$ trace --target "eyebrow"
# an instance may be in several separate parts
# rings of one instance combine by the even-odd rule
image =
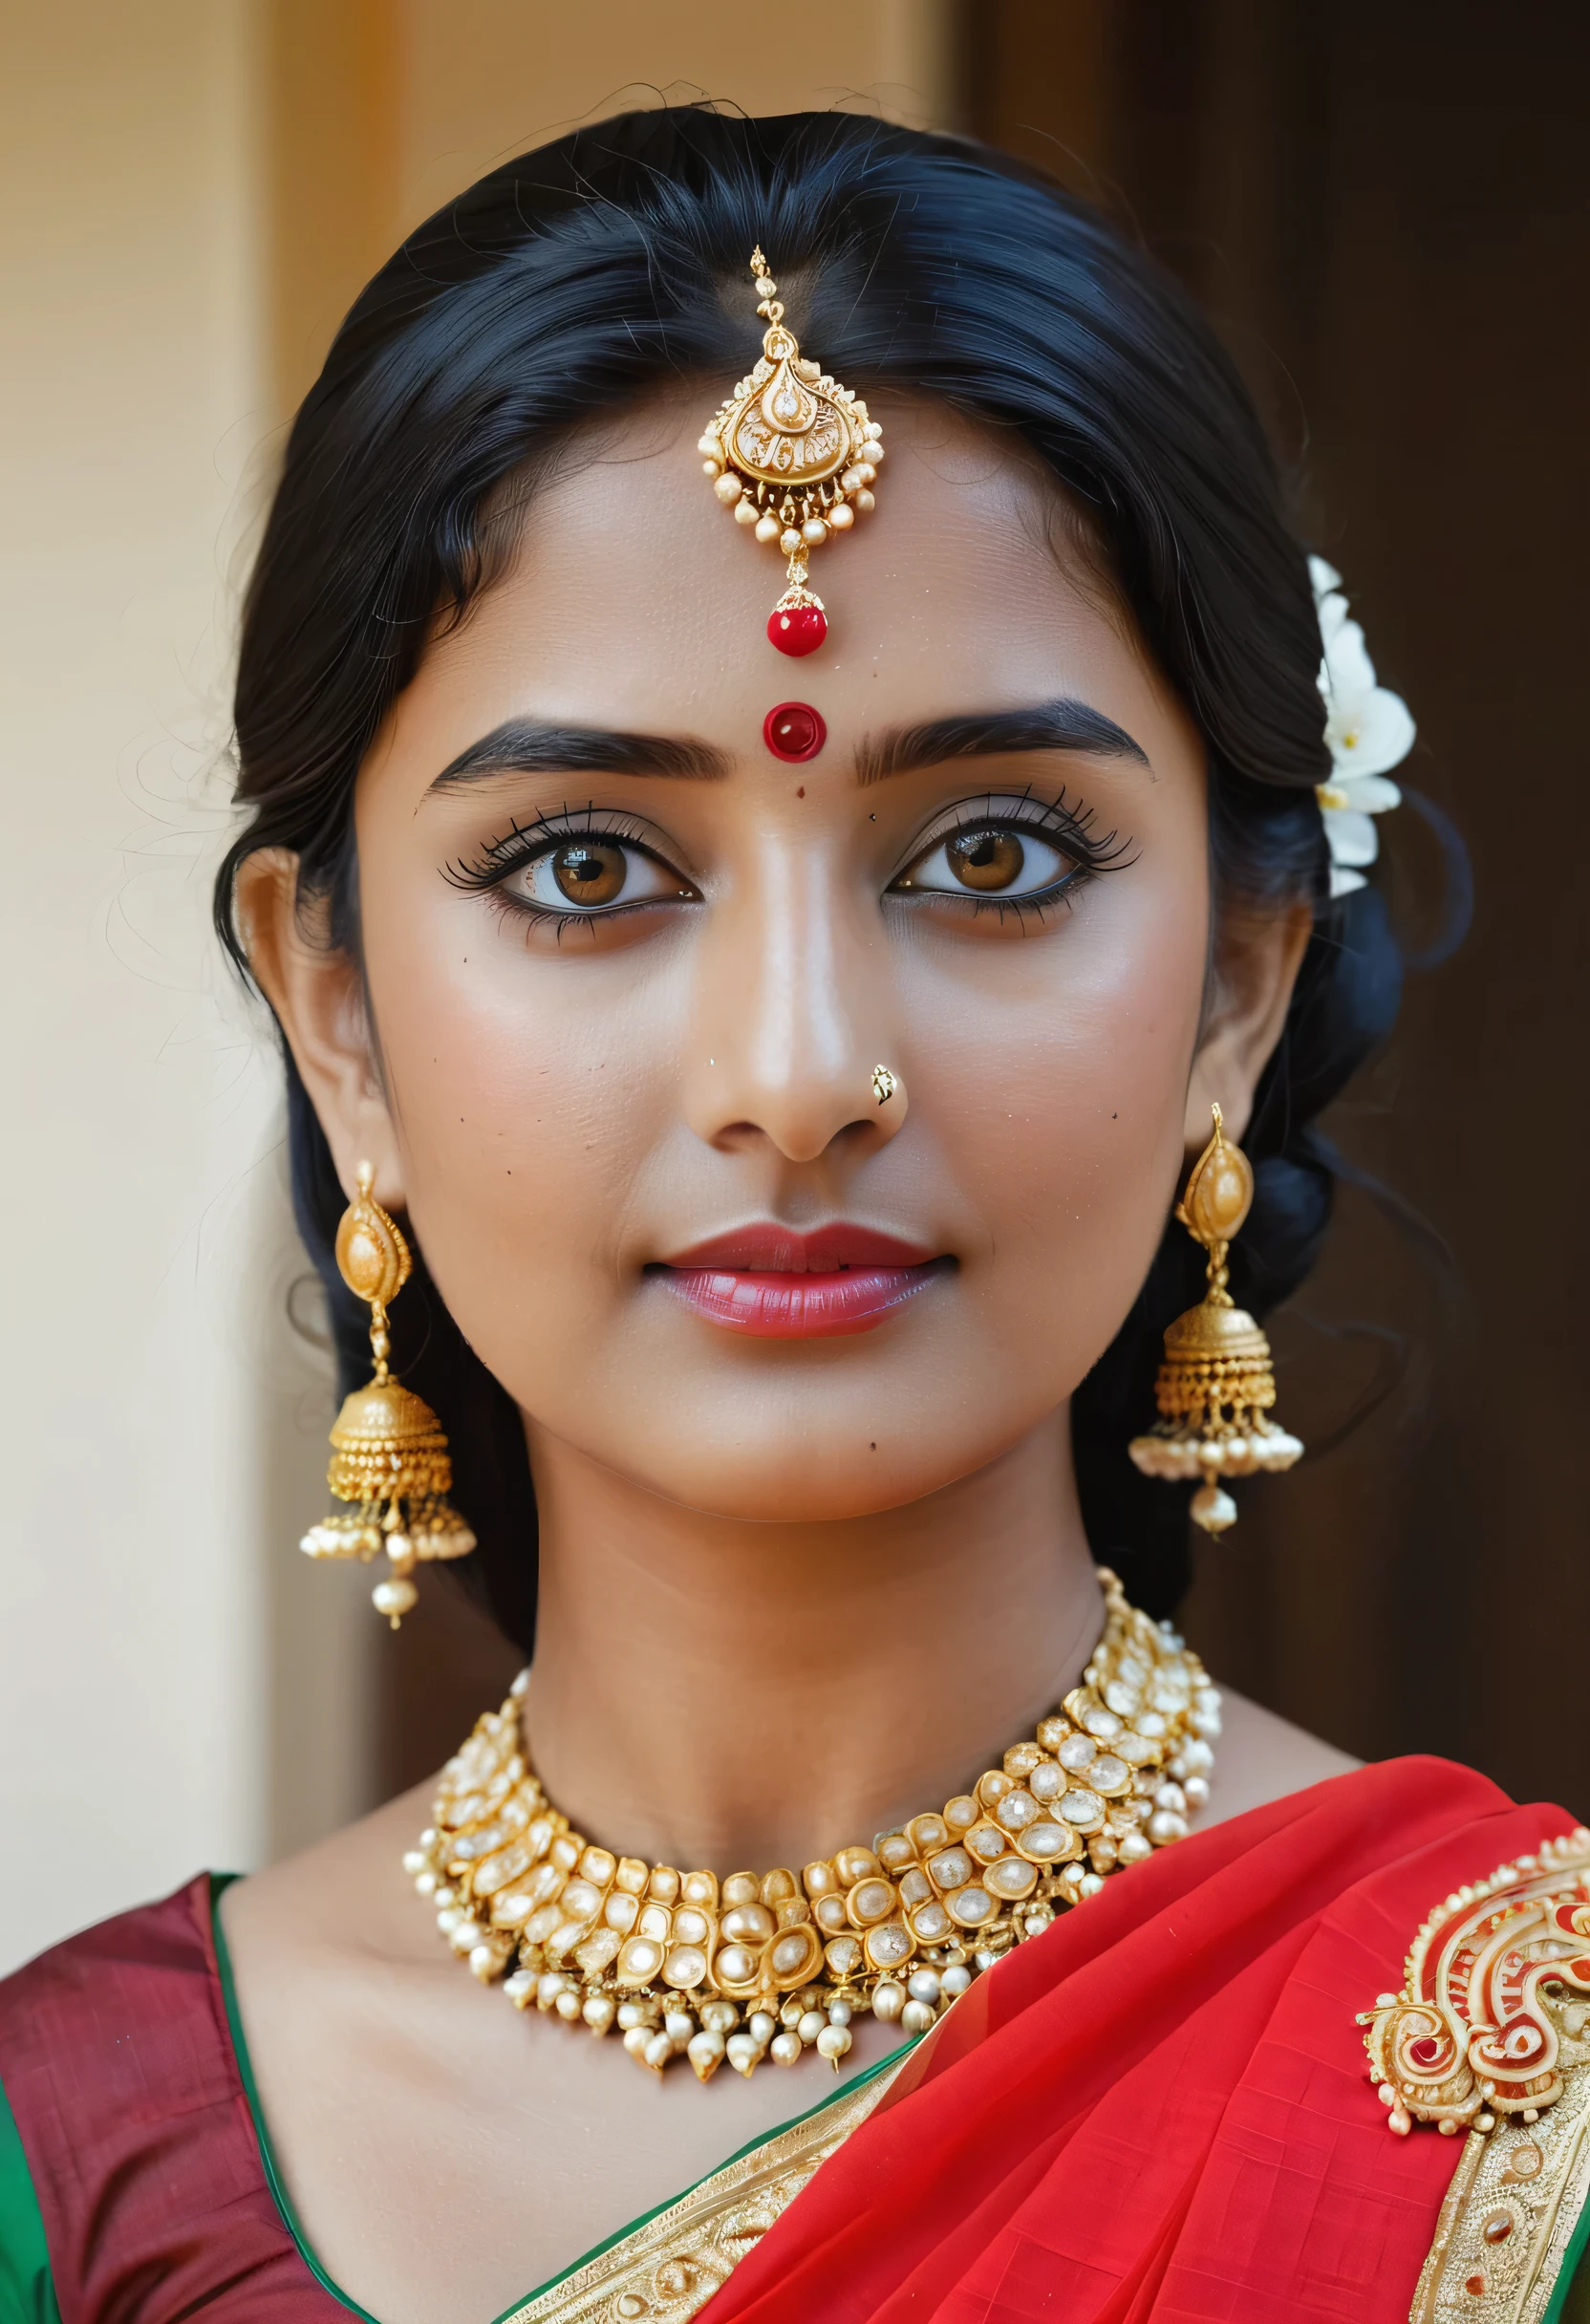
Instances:
[[[1126,730],[1088,704],[1062,697],[1048,702],[1006,711],[965,714],[889,730],[877,738],[864,737],[856,755],[856,782],[861,787],[955,759],[1042,751],[1065,751],[1126,759],[1149,766],[1148,755]]]
[[[720,781],[730,771],[728,756],[704,741],[514,719],[501,724],[455,758],[429,785],[427,795],[476,780],[509,772],[558,774],[610,774]]]

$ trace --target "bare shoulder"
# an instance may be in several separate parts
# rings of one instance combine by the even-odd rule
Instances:
[[[401,1856],[428,1818],[434,1785],[422,1783],[323,1841],[235,1883],[226,1893],[221,1908],[228,1944],[243,1979],[262,1957],[302,1956],[327,1949],[344,1956],[357,1952],[390,1961],[430,1959],[436,1947],[427,1916],[415,1914],[412,1885],[401,1867]]]
[[[1211,1802],[1198,1823],[1201,1829],[1329,1778],[1356,1770],[1364,1763],[1231,1689],[1222,1688],[1223,1731],[1211,1781]]]

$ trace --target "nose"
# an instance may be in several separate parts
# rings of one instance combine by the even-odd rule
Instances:
[[[846,873],[822,851],[787,848],[770,839],[732,897],[715,905],[698,953],[693,1061],[687,1069],[684,1101],[689,1125],[710,1145],[760,1133],[790,1163],[814,1162],[849,1131],[879,1150],[898,1133],[907,1112],[890,947],[871,898],[852,892]]]

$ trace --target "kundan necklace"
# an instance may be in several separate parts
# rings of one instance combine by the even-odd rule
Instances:
[[[747,2077],[765,2056],[790,2066],[810,2047],[839,2069],[857,2011],[919,2034],[979,1972],[1102,1886],[1105,1877],[1186,1836],[1188,1813],[1207,1801],[1220,1696],[1181,1639],[1128,1604],[1116,1576],[1102,1568],[1107,1620],[1081,1683],[1035,1732],[942,1809],[794,1871],[679,1873],[590,1844],[548,1801],[525,1755],[518,1711],[524,1674],[500,1711],[486,1713],[443,1773],[432,1826],[402,1861],[448,1943],[483,1983],[501,1981],[508,1998],[605,2034],[614,2024],[636,2061],[658,2072],[682,2053],[704,2083],[725,2059]]]

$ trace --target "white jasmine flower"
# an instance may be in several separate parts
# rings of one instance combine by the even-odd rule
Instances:
[[[1360,624],[1350,618],[1339,573],[1321,558],[1310,557],[1309,567],[1321,626],[1322,656],[1318,684],[1326,708],[1325,739],[1335,766],[1332,780],[1316,786],[1331,858],[1331,896],[1340,896],[1364,885],[1364,868],[1376,860],[1379,840],[1372,818],[1398,807],[1402,792],[1386,774],[1408,755],[1417,732],[1403,698],[1378,684]]]

